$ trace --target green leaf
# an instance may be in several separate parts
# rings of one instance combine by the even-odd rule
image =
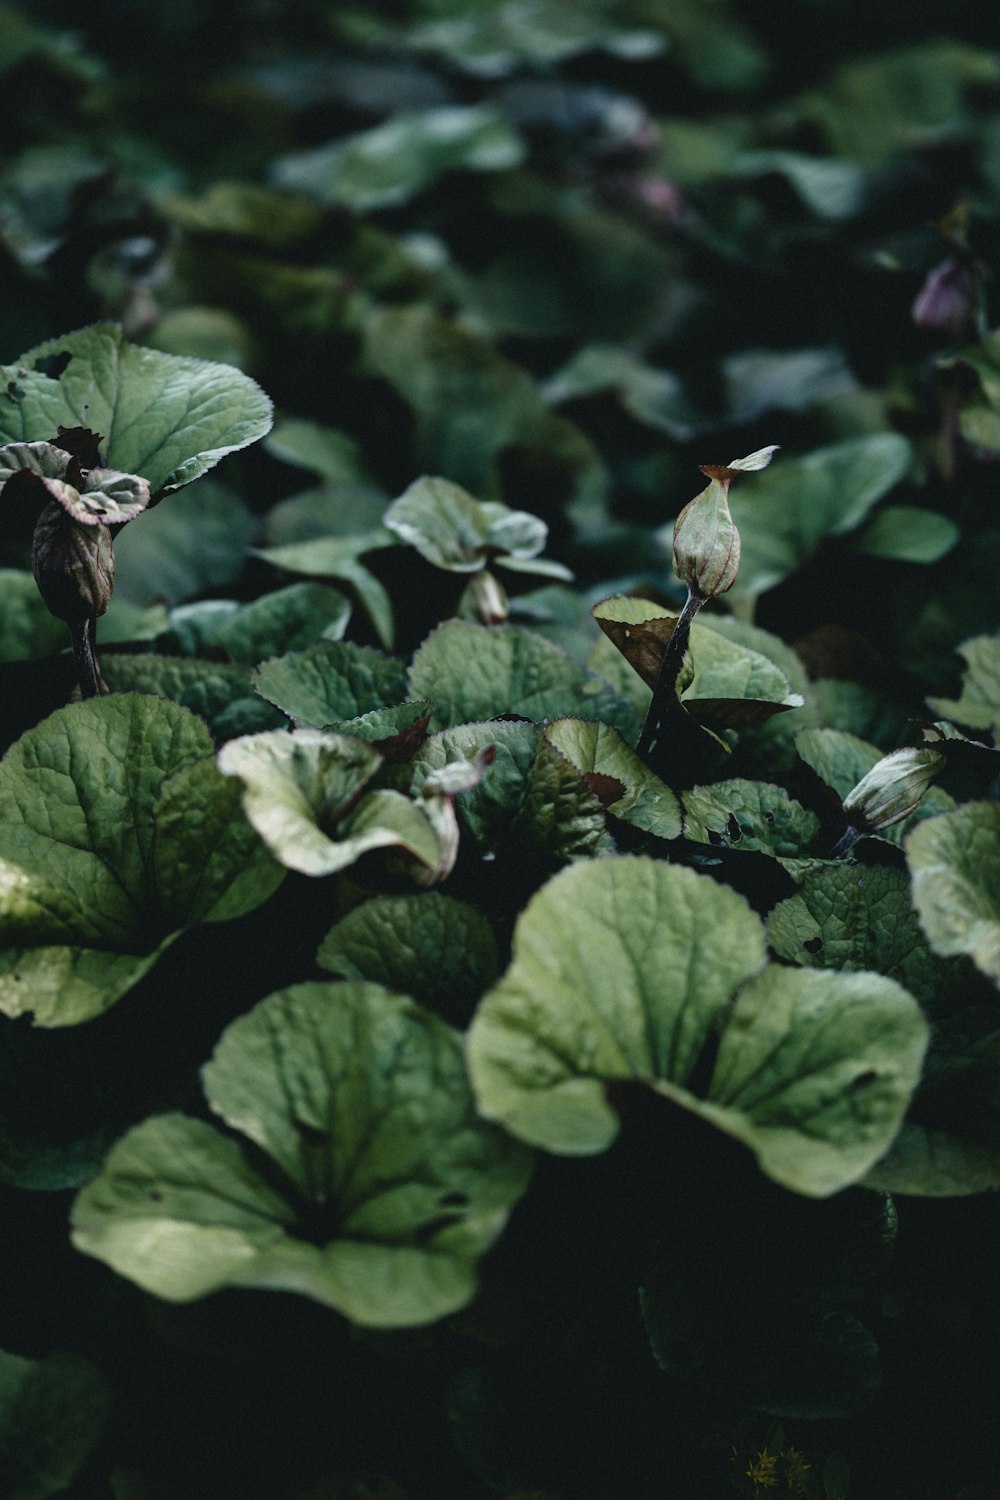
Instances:
[[[413,483],[387,510],[383,519],[385,525],[435,566],[459,573],[480,571],[492,558],[510,556],[520,560],[531,560],[544,549],[548,529],[543,521],[524,512],[515,511],[499,502],[479,502],[463,488],[444,479],[424,476]]]
[[[370,647],[359,646],[352,642],[332,642],[323,640],[303,651],[260,664],[251,676],[257,691],[301,727],[321,728],[348,720],[381,708],[398,705],[407,698],[407,673],[405,664]]]
[[[0,1350],[0,1449],[5,1496],[10,1500],[44,1500],[67,1489],[100,1438],[107,1417],[108,1395],[98,1371],[87,1361],[72,1353],[56,1353],[41,1359],[30,1359]]]
[[[852,680],[833,678],[819,678],[810,685],[817,716],[817,724],[809,727],[825,727],[847,732],[886,752],[894,749],[912,732],[912,723],[903,706],[875,688]]]
[[[963,1138],[944,1129],[937,1129],[907,1121],[886,1153],[873,1167],[864,1179],[864,1186],[897,1194],[910,1194],[925,1197],[965,1196],[993,1191],[1000,1187],[1000,1146]]]
[[[521,1138],[562,1154],[589,1154],[605,1149],[618,1133],[618,1118],[606,1095],[606,1084],[615,1079],[687,1079],[737,985],[764,962],[763,929],[741,896],[688,870],[647,859],[617,858],[573,866],[550,880],[527,906],[516,926],[513,964],[481,1003],[469,1035],[470,1072],[481,1110]]]
[[[0,953],[0,1010],[11,1019],[30,1014],[36,1027],[71,1027],[100,1015],[140,982],[175,939],[175,933],[147,954],[115,953],[103,948],[62,945],[31,947],[6,946]],[[4,892],[7,872],[0,866],[0,902]]]
[[[364,323],[364,356],[368,371],[389,381],[415,413],[413,464],[415,470],[441,474],[478,496],[496,500],[504,497],[499,460],[513,449],[542,465],[553,482],[570,487],[578,500],[600,496],[604,485],[603,465],[595,448],[576,425],[550,412],[528,371],[499,355],[485,339],[426,308],[415,306],[375,311]]]
[[[981,635],[964,642],[957,650],[967,663],[960,696],[957,700],[937,697],[928,698],[929,705],[938,713],[972,728],[1000,730],[1000,633],[992,635]]]
[[[824,728],[802,730],[796,737],[796,747],[801,758],[843,801],[884,756],[880,749],[844,731]],[[923,795],[919,805],[910,815],[899,822],[880,830],[879,837],[901,845],[907,831],[919,820],[954,807],[954,800],[939,787],[930,787]]]
[[[714,629],[695,623],[691,630],[689,675],[682,679],[683,696],[691,710],[698,699],[754,699],[798,706],[801,696],[792,694],[788,679],[780,667],[754,649],[733,641]]]
[[[275,183],[327,205],[340,204],[360,213],[405,203],[446,172],[455,170],[497,172],[520,164],[525,148],[517,132],[499,112],[487,105],[449,106],[418,112],[399,113],[375,128],[322,147],[280,158],[272,169]]]
[[[380,528],[359,536],[329,535],[273,547],[253,549],[253,553],[281,570],[317,577],[328,577],[349,585],[356,593],[384,645],[390,646],[393,635],[393,611],[391,601],[382,583],[359,559],[367,553],[394,542],[390,533]]]
[[[773,587],[811,558],[825,537],[847,534],[862,522],[879,499],[903,479],[911,466],[912,452],[907,440],[895,433],[878,433],[844,440],[796,459],[786,459],[732,492],[730,510],[742,537],[741,570],[734,586],[735,595],[756,595]]]
[[[168,505],[162,505],[143,515],[138,525],[130,525],[115,537],[116,596],[143,607],[156,598],[175,605],[205,590],[231,583],[240,573],[257,524],[246,506],[236,495],[214,480],[201,480],[190,489],[175,496]]]
[[[212,183],[199,197],[170,196],[161,200],[159,206],[166,217],[190,234],[226,235],[249,240],[276,250],[289,249],[314,233],[323,221],[316,207],[298,198],[244,182],[218,181]]]
[[[791,797],[783,787],[765,782],[734,778],[683,792],[681,798],[684,837],[695,841],[788,857],[803,855],[814,843],[820,830],[817,816]]]
[[[465,1305],[475,1293],[477,1259],[499,1234],[511,1207],[526,1187],[531,1164],[526,1152],[477,1118],[465,1077],[461,1037],[411,1001],[372,984],[347,983],[305,984],[272,995],[229,1027],[202,1075],[209,1103],[222,1120],[266,1155],[272,1166],[265,1181],[240,1142],[201,1122],[174,1115],[151,1119],[128,1134],[110,1154],[102,1175],[79,1194],[73,1210],[74,1244],[161,1297],[185,1302],[230,1284],[298,1292],[336,1309],[355,1322],[380,1328],[427,1324]]]
[[[946,956],[966,953],[985,974],[1000,984],[1000,804],[993,802],[968,803],[954,811],[925,820],[908,835],[905,847],[913,882],[913,901],[933,952]]]
[[[789,350],[750,349],[729,355],[722,362],[729,420],[734,423],[751,423],[769,411],[778,410],[800,412],[857,389],[857,383],[841,350],[834,345],[825,347]]]
[[[964,980],[960,967],[935,957],[928,948],[911,904],[909,882],[905,873],[889,866],[862,866],[836,862],[806,877],[795,895],[775,905],[768,919],[768,942],[778,956],[800,965],[846,972],[873,970],[899,982],[929,1011]]]
[[[784,150],[763,150],[741,153],[729,167],[730,174],[738,177],[755,178],[773,173],[782,176],[789,182],[804,204],[821,219],[834,221],[851,218],[863,207],[866,194],[865,174],[856,164],[839,159]]]
[[[228,453],[257,441],[271,427],[271,403],[254,381],[231,367],[161,353],[127,343],[116,324],[97,324],[37,346],[0,373],[4,385],[15,381],[22,395],[0,408],[0,438],[8,442],[51,438],[59,425],[88,427],[105,438],[108,462],[127,474],[142,474],[154,492],[171,492],[199,477]],[[39,364],[69,354],[66,367],[56,379],[42,372]]]
[[[670,371],[651,367],[623,346],[592,344],[581,349],[543,384],[542,395],[551,406],[580,399],[611,389],[616,393],[624,410],[637,421],[677,442],[689,441],[704,423],[693,407],[678,376]]]
[[[286,721],[273,707],[254,694],[246,668],[223,662],[205,662],[156,654],[114,655],[107,653],[102,656],[102,673],[111,694],[139,692],[169,698],[206,722],[214,740],[221,741],[236,734],[285,726]]]
[[[668,43],[658,30],[618,28],[590,7],[565,8],[549,0],[529,5],[512,1],[424,22],[410,28],[406,34],[406,46],[437,53],[476,77],[499,78],[527,66],[545,70],[585,52],[603,50],[623,59],[643,59],[659,55]]]
[[[372,484],[371,477],[364,465],[358,443],[346,432],[326,427],[308,420],[287,418],[277,422],[263,442],[265,449],[276,458],[314,473],[329,484]]]
[[[670,839],[678,837],[681,831],[680,804],[672,791],[648,769],[617,731],[604,723],[563,717],[548,725],[544,732],[546,740],[579,772],[614,817],[661,838]]]
[[[947,370],[957,367],[971,371],[978,382],[978,389],[964,399],[959,410],[959,428],[963,438],[976,449],[985,454],[993,454],[1000,450],[1000,333],[994,331],[972,348],[963,349],[960,353],[942,358],[938,362],[942,368]]]
[[[540,853],[552,861],[560,862],[612,853],[615,846],[607,832],[603,806],[597,794],[573,765],[543,735],[539,741],[520,805],[510,826],[511,839],[520,859],[535,860]]]
[[[494,722],[464,724],[432,735],[422,746],[413,760],[412,793],[418,796],[428,776],[457,760],[473,760],[487,744],[494,748],[494,758],[478,784],[456,800],[456,812],[461,827],[483,852],[494,852],[514,842],[513,826],[525,798],[536,755],[540,734],[539,727],[531,722]]]
[[[68,641],[65,625],[49,613],[42,600],[32,574],[18,569],[0,568],[0,593],[3,599],[3,609],[0,613],[0,661],[26,661],[51,655],[63,649]]]
[[[130,694],[104,697],[58,711],[19,739],[0,764],[0,926],[9,947],[0,981],[0,1008],[13,1015],[34,1009],[38,1025],[68,1025],[107,1007],[145,972],[165,939],[198,921],[224,920],[258,906],[283,878],[247,825],[237,817],[231,790],[211,764],[212,743],[203,723],[171,702]]]
[[[334,589],[320,583],[298,583],[276,590],[243,607],[223,621],[214,640],[236,660],[246,666],[252,666],[266,659],[304,648],[318,640],[339,640],[346,629],[351,610],[349,601]]]
[[[959,529],[953,521],[935,512],[908,506],[888,506],[880,509],[854,540],[855,547],[867,555],[920,564],[930,564],[938,561],[957,544],[960,534]]]
[[[490,924],[477,908],[432,890],[416,895],[379,896],[352,910],[332,928],[320,945],[316,960],[322,968],[349,979],[369,980],[408,994],[458,1024],[467,1021],[473,1003],[498,976],[497,944]]]
[[[970,120],[964,97],[974,90],[995,90],[1000,72],[995,53],[948,38],[934,39],[908,47],[850,58],[839,66],[821,91],[809,92],[789,107],[806,124],[822,130],[835,154],[872,166],[883,165],[904,148],[911,148],[916,140],[949,139]]]
[[[453,618],[435,629],[415,654],[408,679],[411,696],[433,700],[436,706],[433,724],[437,728],[512,714],[536,721],[569,715],[595,716],[626,731],[634,727],[635,713],[631,705],[602,678],[581,666],[559,648],[533,632],[512,626],[486,627]]]
[[[840,975],[770,966],[762,971],[763,933],[756,918],[737,894],[689,870],[643,859],[622,858],[578,865],[554,878],[535,897],[517,922],[512,967],[482,1002],[469,1034],[470,1071],[481,1110],[521,1138],[560,1154],[590,1154],[608,1147],[619,1129],[607,1086],[618,1080],[644,1084],[750,1146],[764,1172],[796,1192],[825,1197],[861,1177],[894,1138],[919,1073],[928,1031],[915,1002],[900,986],[875,974]],[[699,1059],[718,1034],[718,1052],[705,1099],[687,1088]]]

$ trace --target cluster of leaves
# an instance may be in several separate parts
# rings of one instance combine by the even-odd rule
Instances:
[[[995,1189],[1000,1187],[1000,650],[996,606],[1000,335],[992,254],[1000,209],[1000,61],[969,7],[878,10],[848,0],[423,3],[389,9],[245,1],[237,45],[203,7],[92,5],[81,41],[74,7],[52,0],[28,13],[0,4],[0,73],[19,110],[0,158],[0,258],[12,295],[0,308],[0,1043],[4,1298],[0,1343],[0,1489],[20,1500],[72,1490],[86,1500],[423,1500],[789,1493],[826,1499],[994,1493]]]

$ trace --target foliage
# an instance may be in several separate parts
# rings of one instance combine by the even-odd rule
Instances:
[[[1000,671],[998,619],[1000,59],[981,6],[861,6],[857,0],[584,0],[409,0],[401,7],[239,0],[226,27],[209,6],[0,4],[0,71],[11,105],[0,164],[0,934],[0,1182],[5,1319],[0,1334],[0,1492],[124,1500],[648,1500],[669,1494],[979,1500],[996,1492],[997,1190],[1000,1185]]]

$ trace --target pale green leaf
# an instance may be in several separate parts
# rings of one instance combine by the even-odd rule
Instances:
[[[758,920],[735,893],[691,871],[650,860],[625,858],[581,864],[556,877],[535,897],[518,921],[511,968],[481,1003],[469,1037],[470,1071],[482,1111],[522,1138],[561,1154],[589,1154],[608,1147],[619,1125],[607,1091],[612,1081],[643,1083],[748,1145],[766,1173],[797,1192],[823,1197],[862,1177],[897,1133],[920,1070],[928,1030],[915,1002],[899,985],[876,974],[843,975],[769,966],[761,972],[763,936]],[[686,1087],[697,1064],[718,1036],[718,1054],[705,1098]]]
[[[913,882],[913,901],[933,952],[947,956],[966,953],[987,976],[1000,984],[1000,804],[993,802],[973,802],[937,817],[927,818],[907,836],[905,848]]]
[[[445,173],[456,169],[492,172],[516,166],[523,158],[525,148],[517,132],[499,112],[488,105],[450,106],[418,112],[401,113],[367,131],[321,147],[279,158],[273,169],[274,182],[326,205],[341,204],[361,213],[404,203]]]
[[[201,1122],[174,1115],[147,1120],[113,1149],[101,1176],[79,1195],[73,1210],[74,1243],[159,1296],[185,1302],[227,1285],[267,1287],[306,1295],[365,1325],[388,1328],[429,1323],[465,1305],[475,1292],[477,1259],[499,1234],[511,1207],[526,1187],[531,1164],[526,1152],[477,1117],[466,1081],[460,1035],[413,1002],[373,984],[304,984],[272,995],[228,1028],[202,1076],[214,1112],[271,1159],[266,1182],[238,1141]]]
[[[996,731],[1000,726],[1000,634],[975,636],[957,648],[966,663],[959,699],[935,697],[927,699],[934,711],[975,729],[992,729]]]
[[[879,509],[855,539],[854,544],[858,550],[868,555],[912,563],[929,564],[936,562],[950,551],[960,538],[959,528],[952,520],[936,512],[909,506],[888,506]]]
[[[524,512],[513,510],[499,502],[480,502],[461,487],[445,479],[426,476],[415,481],[386,511],[382,522],[402,540],[410,544],[431,564],[455,572],[476,572],[495,557],[511,556],[516,560],[533,560],[546,544],[548,527],[541,520]]]

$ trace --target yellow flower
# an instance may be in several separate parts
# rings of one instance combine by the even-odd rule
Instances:
[[[793,1447],[789,1447],[782,1454],[786,1485],[792,1493],[805,1489],[805,1474],[812,1466],[806,1462],[803,1454]]]
[[[776,1473],[777,1457],[770,1455],[766,1447],[758,1452],[756,1459],[751,1461],[746,1473],[753,1483],[756,1490],[762,1488],[774,1488],[777,1483]]]

